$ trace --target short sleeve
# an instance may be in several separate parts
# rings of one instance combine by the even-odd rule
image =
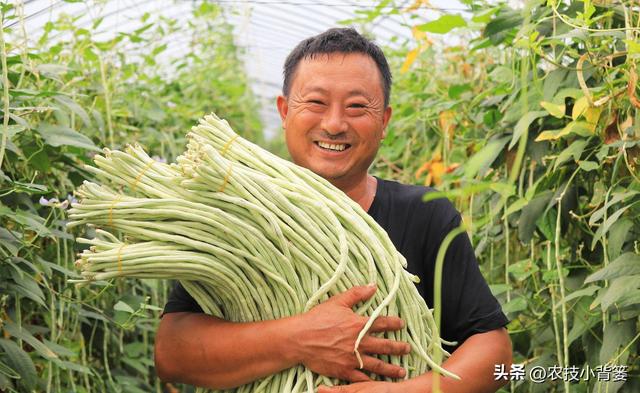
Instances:
[[[169,295],[168,300],[162,314],[178,312],[187,312],[202,313],[203,311],[196,301],[185,289],[180,283],[179,281],[176,281],[172,290]]]
[[[463,232],[454,238],[449,247],[446,254],[443,268],[442,297],[443,312],[442,317],[442,326],[443,338],[450,341],[457,341],[459,345],[472,335],[486,332],[506,326],[509,321],[502,311],[500,304],[491,292],[487,283],[481,273],[471,244],[467,233]],[[445,229],[443,238],[452,230],[459,226],[461,221],[460,216],[456,216]]]

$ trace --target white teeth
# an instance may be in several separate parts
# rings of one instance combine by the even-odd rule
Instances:
[[[342,151],[346,149],[346,144],[330,144],[322,142],[318,142],[318,145],[323,148],[338,151]]]

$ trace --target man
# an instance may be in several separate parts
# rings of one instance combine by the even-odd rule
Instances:
[[[439,245],[448,232],[460,224],[460,216],[448,201],[442,199],[424,203],[421,198],[427,189],[378,179],[367,173],[384,136],[392,111],[389,105],[391,77],[386,59],[379,48],[352,29],[331,29],[324,33],[301,42],[292,52],[285,63],[283,93],[277,100],[289,151],[294,162],[324,177],[358,203],[388,232],[395,245],[408,261],[408,269],[422,278],[418,289],[432,307],[434,261]],[[278,320],[236,324],[205,315],[179,284],[171,295],[162,319],[156,341],[156,366],[161,379],[221,389],[235,387],[300,364],[317,373],[350,381],[350,385],[320,388],[318,392],[431,392],[432,372],[396,383],[371,381],[359,366],[352,347],[367,319],[353,313],[352,306],[374,295],[375,287],[355,287],[320,304],[306,313]],[[489,392],[497,390],[502,383],[493,378],[494,365],[511,365],[511,344],[504,326],[508,322],[479,271],[467,235],[460,235],[453,242],[444,260],[442,338],[460,343],[443,367],[461,376],[461,381],[440,377],[440,388],[445,392]],[[365,353],[363,370],[387,377],[403,378],[407,371],[371,356],[377,354],[405,355],[411,349],[408,344],[367,335],[359,348]],[[369,333],[396,330],[402,328],[402,320],[392,317],[379,317]]]

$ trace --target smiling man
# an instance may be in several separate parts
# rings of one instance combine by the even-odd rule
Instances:
[[[442,239],[460,223],[460,216],[449,202],[441,199],[425,203],[421,198],[429,189],[379,179],[367,173],[385,134],[392,111],[389,102],[391,76],[386,59],[378,47],[352,29],[332,29],[299,43],[285,62],[283,93],[277,100],[289,151],[294,162],[324,177],[354,200],[382,226],[408,262],[408,270],[422,278],[417,288],[431,308],[433,304],[433,276],[436,254]],[[156,365],[161,379],[215,388],[235,387],[300,364],[319,374],[344,379],[352,384],[338,387],[320,387],[319,392],[431,392],[432,373],[394,383],[371,381],[359,367],[352,347],[367,319],[352,312],[353,305],[372,297],[375,287],[355,287],[315,307],[306,313],[278,320],[243,323],[235,323],[207,316],[181,286],[177,284],[166,306],[156,340]],[[505,365],[508,370],[511,360],[511,344],[505,327],[507,320],[480,273],[468,237],[464,234],[456,237],[446,255],[443,276],[442,338],[459,342],[443,366],[462,377],[461,381],[442,377],[440,386],[443,392],[493,392],[504,382],[493,380],[494,365]],[[367,335],[359,347],[365,353],[363,370],[386,377],[403,378],[407,370],[377,359],[374,355],[386,354],[403,355],[410,350],[409,344]],[[399,330],[404,322],[394,317],[379,317],[369,333]]]

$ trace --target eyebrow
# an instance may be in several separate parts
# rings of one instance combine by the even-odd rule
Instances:
[[[371,98],[369,94],[365,91],[360,89],[355,89],[350,91],[349,91],[347,95],[348,97],[359,96],[363,96],[369,99]],[[319,86],[314,86],[304,91],[305,94],[309,93],[316,92],[324,94],[329,94],[329,90],[326,89]]]

